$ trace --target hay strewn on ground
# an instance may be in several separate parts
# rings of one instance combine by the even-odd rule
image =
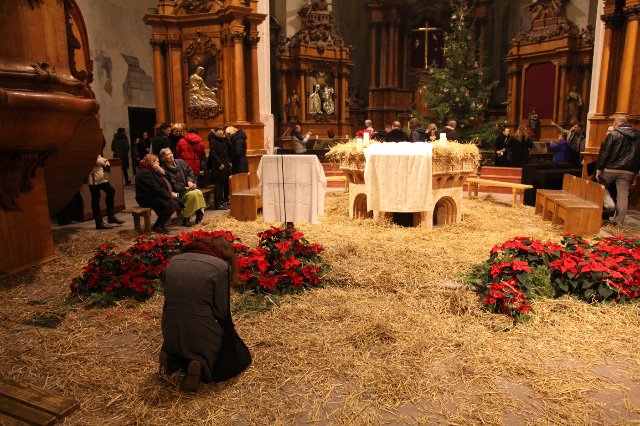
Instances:
[[[346,195],[330,195],[326,201],[326,214],[319,225],[298,224],[308,240],[326,247],[325,260],[332,264],[331,284],[323,289],[283,299],[283,306],[266,313],[236,318],[237,329],[252,351],[254,363],[243,375],[225,384],[203,386],[197,396],[178,392],[179,377],[163,378],[156,373],[160,344],[161,296],[140,304],[128,301],[105,312],[138,312],[140,317],[89,316],[97,311],[62,304],[71,280],[91,256],[90,250],[106,241],[100,232],[84,232],[57,242],[59,261],[31,270],[28,274],[6,280],[0,311],[0,375],[62,392],[83,402],[81,410],[70,417],[66,424],[118,425],[131,424],[403,424],[627,424],[640,419],[640,341],[640,310],[637,304],[594,306],[571,300],[538,300],[534,320],[514,327],[507,317],[483,312],[479,298],[468,290],[453,290],[444,284],[459,283],[459,274],[487,258],[492,246],[519,235],[559,242],[561,230],[533,215],[532,208],[512,208],[487,200],[463,200],[463,223],[430,231],[400,227],[371,220],[349,221]],[[262,222],[238,222],[225,216],[204,223],[210,229],[228,229],[249,245],[257,243],[256,233],[266,228]],[[56,330],[27,325],[37,314],[56,312],[64,319]],[[109,241],[125,248],[132,241],[134,233],[128,231]],[[608,232],[621,233],[621,228],[607,228]]]

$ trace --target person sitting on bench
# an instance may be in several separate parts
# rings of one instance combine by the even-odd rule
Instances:
[[[160,167],[158,157],[152,154],[148,154],[141,160],[138,173],[135,180],[136,198],[136,202],[142,207],[151,208],[156,214],[158,218],[153,227],[154,232],[166,234],[170,231],[166,227],[166,223],[174,212],[181,207],[177,198],[179,194],[171,192],[171,187],[169,183],[164,177],[164,170]]]
[[[188,227],[192,226],[190,218],[194,213],[196,217],[195,224],[200,223],[204,215],[204,211],[206,204],[203,194],[196,186],[196,179],[192,169],[183,159],[174,159],[174,156],[170,149],[165,148],[160,151],[160,158],[162,162],[162,166],[174,192],[178,193],[180,200],[184,206],[182,214],[183,222],[183,226]]]

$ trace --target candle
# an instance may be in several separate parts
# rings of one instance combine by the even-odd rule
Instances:
[[[356,142],[357,142],[357,151],[360,152],[363,150],[362,141],[362,139],[358,138]]]
[[[447,139],[446,138],[446,133],[440,133],[440,141],[443,145],[446,144]]]
[[[369,133],[365,131],[363,135],[364,139],[364,146],[368,146],[369,144]]]

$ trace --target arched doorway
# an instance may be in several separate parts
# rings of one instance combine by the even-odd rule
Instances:
[[[457,212],[457,207],[455,201],[450,197],[446,196],[439,199],[434,208],[433,215],[433,225],[438,226],[450,224],[455,223]]]
[[[367,211],[367,198],[365,193],[361,193],[355,196],[353,207],[353,219],[360,219],[373,218],[373,211]]]

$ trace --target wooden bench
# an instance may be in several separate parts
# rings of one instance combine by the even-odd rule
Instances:
[[[326,179],[327,182],[344,182],[345,185],[344,192],[348,192],[349,190],[349,183],[346,176],[342,175],[343,176],[327,176]]]
[[[207,208],[211,208],[211,198],[214,194],[214,185],[210,185],[202,188],[199,188],[202,193],[204,197]]]
[[[578,235],[599,233],[601,225],[605,190],[604,186],[566,173],[563,178],[563,185],[562,190],[554,190],[538,189],[536,198],[535,213],[542,215],[543,220],[550,220],[553,224],[563,225],[563,232]]]
[[[257,219],[258,210],[262,208],[262,202],[259,193],[259,181],[256,172],[252,171],[253,172],[236,174],[230,176],[229,186],[230,198],[230,215],[236,219],[242,221],[249,221]]]
[[[478,196],[479,185],[488,186],[507,187],[512,189],[513,197],[512,205],[523,204],[524,191],[527,189],[533,189],[532,185],[491,180],[479,178],[467,178],[468,190],[468,196]],[[519,203],[518,200],[518,195],[519,197]]]
[[[0,378],[0,425],[22,426],[31,425],[53,425],[78,409],[80,404],[74,400],[58,394],[12,380]]]
[[[151,209],[143,207],[137,206],[132,208],[128,209],[122,211],[122,213],[130,213],[133,215],[134,225],[135,230],[140,234],[145,233],[151,233]],[[142,229],[140,221],[141,216],[144,220],[144,230]]]

